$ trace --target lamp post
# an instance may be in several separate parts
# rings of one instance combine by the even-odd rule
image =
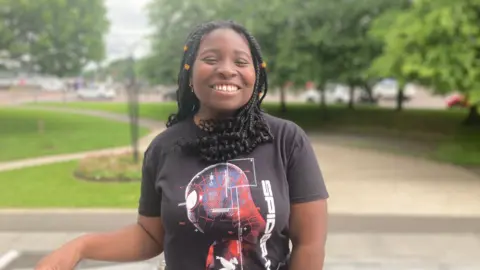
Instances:
[[[127,72],[128,76],[127,89],[127,94],[128,110],[130,123],[131,141],[133,160],[137,164],[139,160],[139,94],[139,86],[137,82],[136,69],[136,63],[134,54],[135,50],[144,40],[143,38],[132,44],[129,50],[128,63],[128,70]]]
[[[131,138],[131,142],[133,154],[133,160],[136,164],[139,160],[139,149],[138,140],[139,136],[138,119],[139,110],[138,103],[138,94],[139,90],[136,81],[135,67],[135,63],[134,56],[130,54],[128,61],[128,74],[129,80],[127,86],[127,92],[128,108],[130,123]]]

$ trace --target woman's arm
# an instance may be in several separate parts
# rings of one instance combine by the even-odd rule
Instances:
[[[160,217],[147,217],[139,215],[137,223],[113,232],[107,233],[101,233],[89,234],[73,240],[78,246],[81,259],[89,259],[103,261],[125,262],[146,260],[154,257],[163,252],[163,247],[164,233],[163,224]]]
[[[325,249],[327,230],[327,204],[326,200],[318,200],[310,202],[294,204],[291,206],[290,227],[290,236],[293,246],[289,270],[322,270],[323,268],[325,256]]]

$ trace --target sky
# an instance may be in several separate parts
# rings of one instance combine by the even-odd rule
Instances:
[[[145,9],[145,5],[151,0],[105,0],[108,11],[108,17],[110,21],[110,31],[106,37],[107,55],[107,61],[123,57],[128,56],[130,49],[134,44],[138,44],[134,52],[136,56],[144,55],[148,50],[148,42],[143,39],[142,38],[149,34],[150,30],[148,25],[148,21]]]

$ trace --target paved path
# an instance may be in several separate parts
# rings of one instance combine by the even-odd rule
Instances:
[[[451,216],[480,216],[480,176],[464,168],[447,164],[434,162],[421,158],[391,154],[379,151],[344,146],[340,146],[322,139],[322,137],[313,137],[312,141],[320,163],[331,195],[330,204],[330,211],[337,213],[408,215],[428,216],[432,215]]]

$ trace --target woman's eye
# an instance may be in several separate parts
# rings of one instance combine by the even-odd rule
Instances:
[[[208,64],[213,64],[217,62],[218,61],[214,58],[210,57],[206,58],[204,58],[203,61]]]
[[[239,66],[246,66],[250,63],[248,61],[242,60],[237,60],[235,63]]]

